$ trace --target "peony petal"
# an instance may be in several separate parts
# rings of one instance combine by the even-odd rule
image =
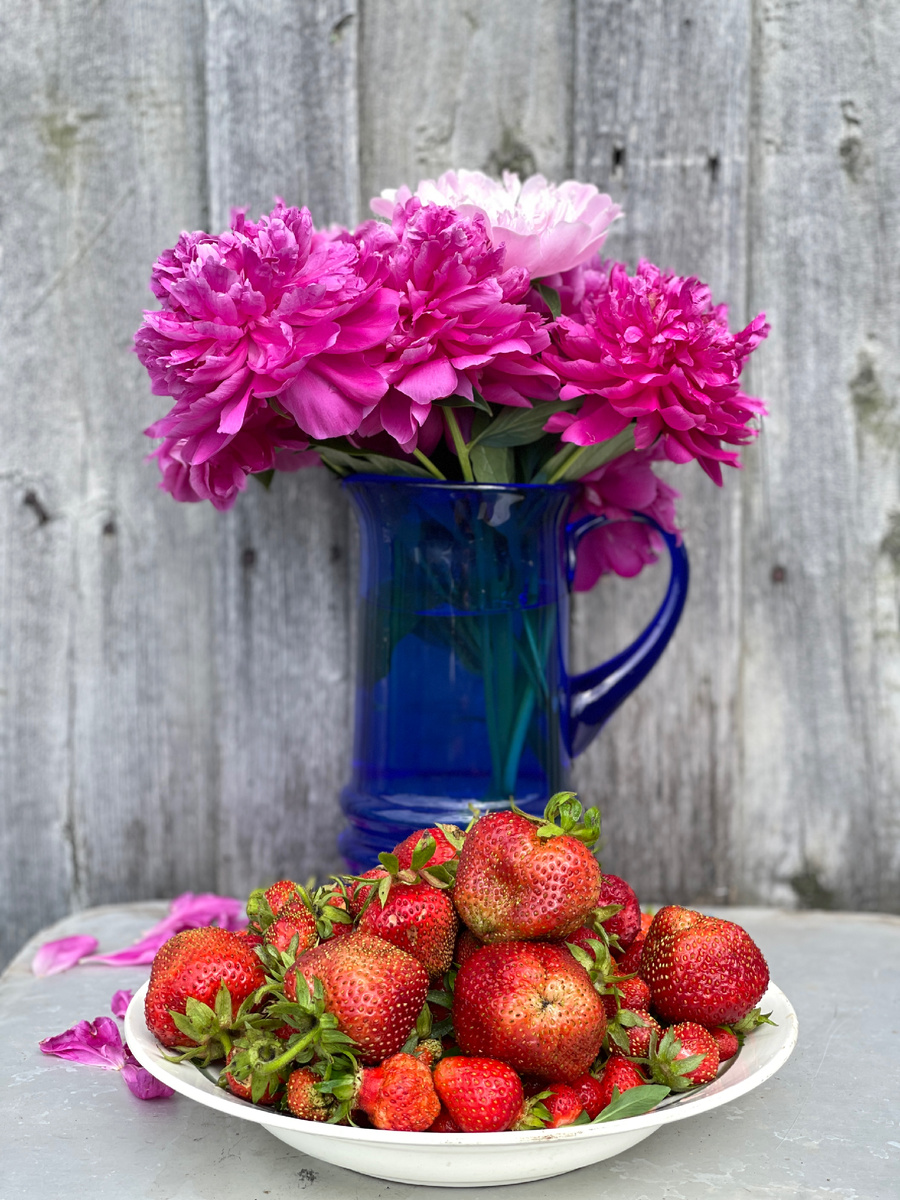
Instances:
[[[68,1060],[105,1069],[119,1069],[125,1064],[125,1050],[116,1021],[107,1017],[97,1017],[93,1023],[83,1020],[61,1034],[43,1040],[38,1044],[42,1052]]]
[[[114,1016],[118,1018],[124,1018],[127,1009],[133,997],[133,991],[126,989],[120,989],[113,994],[110,1004],[111,1010]]]
[[[176,933],[215,924],[234,931],[246,927],[247,921],[241,900],[209,893],[200,894],[184,893],[174,899],[171,903],[168,916],[152,928],[133,946],[111,953],[93,956],[86,961],[111,965],[143,965],[152,963],[158,949]]]
[[[62,972],[76,965],[81,959],[95,951],[99,944],[96,938],[85,935],[75,935],[46,943],[39,948],[32,962],[32,972],[38,976],[47,976]]]
[[[126,1048],[127,1059],[122,1069],[122,1076],[130,1091],[138,1098],[142,1100],[149,1100],[166,1098],[174,1094],[174,1089],[164,1084],[138,1063]]]

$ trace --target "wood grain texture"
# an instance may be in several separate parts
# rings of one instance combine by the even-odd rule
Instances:
[[[217,700],[215,731],[219,768],[218,887],[236,895],[286,874],[300,880],[340,869],[335,840],[341,821],[337,795],[348,777],[351,732],[348,568],[349,510],[336,481],[322,468],[277,477],[269,494],[253,481],[235,509],[220,520],[215,546],[215,661]],[[307,204],[319,224],[354,221],[357,195],[356,62],[356,10],[349,3],[221,3],[208,4],[207,49],[207,97],[210,188],[214,229],[226,224],[230,204],[249,204],[253,216],[270,208],[276,192],[291,204]]]
[[[347,503],[324,471],[279,478],[268,494],[254,483],[229,515],[160,494],[141,430],[165,409],[130,350],[153,258],[185,228],[222,229],[236,204],[255,216],[279,196],[310,207],[317,222],[355,222],[378,191],[460,166],[591,179],[625,206],[608,251],[633,263],[641,256],[708,280],[738,326],[764,308],[774,331],[751,365],[749,388],[771,404],[764,435],[720,493],[697,469],[672,470],[694,571],[688,610],[672,647],[578,765],[582,794],[604,806],[607,868],[629,874],[645,896],[900,909],[900,293],[899,8],[888,0],[309,0],[133,0],[127,5],[48,0],[0,9],[0,347],[6,387],[0,475],[0,962],[32,930],[79,905],[213,888],[237,893],[274,876],[331,870],[350,743],[354,533]],[[574,657],[582,668],[618,649],[650,614],[665,580],[662,565],[635,581],[607,581],[575,605]]]
[[[525,176],[538,171],[558,180],[571,170],[571,114],[572,6],[569,0],[536,0],[523,4],[514,0],[446,0],[438,5],[425,0],[367,0],[361,9],[360,54],[360,146],[363,207],[384,188],[394,188],[405,182],[413,189],[421,178],[432,178],[452,168],[480,169],[498,176],[505,168]]]
[[[7,401],[3,455],[3,724],[3,879],[0,936],[7,951],[27,932],[74,904],[168,891],[191,874],[199,888],[213,884],[214,847],[199,835],[210,817],[213,745],[209,725],[209,513],[174,514],[142,459],[148,448],[141,431],[154,414],[143,371],[128,349],[144,303],[150,261],[184,224],[204,222],[203,99],[198,67],[200,12],[198,4],[134,4],[116,9],[72,2],[19,7],[5,14],[0,44],[4,61],[2,335]],[[181,840],[177,863],[167,848],[176,829]]]
[[[747,196],[749,183],[751,20],[748,0],[708,0],[690,6],[643,0],[633,4],[585,3],[578,5],[574,120],[575,176],[594,181],[621,202],[626,214],[612,229],[604,251],[634,266],[641,256],[683,274],[696,274],[710,283],[717,301],[731,300],[732,322],[745,322]],[[606,868],[632,880],[641,893],[664,899],[730,898],[731,817],[736,803],[740,740],[738,698],[740,677],[741,475],[729,470],[721,492],[694,466],[665,472],[682,496],[678,511],[693,569],[687,609],[672,643],[653,673],[613,718],[578,764],[575,778],[584,798],[603,807]],[[651,611],[667,568],[659,566],[638,581],[605,580],[575,606],[574,654],[583,668],[625,645]]]
[[[751,300],[768,312],[774,332],[754,375],[757,389],[770,399],[771,414],[746,488],[745,565],[742,710],[744,760],[735,844],[741,852],[734,868],[747,894],[798,895],[802,902],[896,909],[900,900],[900,628],[900,470],[900,283],[898,279],[900,220],[900,160],[896,118],[900,89],[896,60],[900,39],[900,11],[888,3],[798,5],[775,2],[759,6],[754,184],[749,227]]]

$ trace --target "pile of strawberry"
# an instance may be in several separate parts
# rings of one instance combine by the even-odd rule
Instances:
[[[672,905],[643,915],[634,891],[622,878],[603,874],[590,848],[600,835],[597,809],[584,812],[572,792],[552,798],[542,820],[513,809],[481,816],[464,832],[447,824],[415,832],[361,877],[339,877],[313,892],[286,879],[250,895],[248,930],[240,934],[213,927],[176,934],[155,957],[145,1005],[147,1026],[163,1045],[203,1066],[224,1059],[219,1083],[244,1100],[280,1107],[300,1118],[410,1131],[492,1132],[609,1120],[649,1111],[668,1094],[708,1083],[753,1028],[767,1019],[756,1006],[769,983],[766,962],[750,936],[734,923]]]

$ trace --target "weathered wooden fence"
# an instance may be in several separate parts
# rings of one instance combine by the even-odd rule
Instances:
[[[232,204],[265,211],[276,194],[310,207],[317,221],[356,221],[379,189],[462,166],[592,180],[626,207],[607,249],[706,277],[738,323],[764,308],[774,330],[753,364],[750,388],[771,404],[763,436],[720,493],[697,470],[677,473],[694,576],[688,612],[663,661],[580,762],[578,787],[604,810],[607,866],[630,876],[644,897],[757,901],[900,910],[900,261],[900,6],[889,0],[126,0],[14,0],[0,8],[1,327],[4,415],[0,459],[0,949],[5,956],[34,928],[78,905],[210,889],[240,893],[264,879],[332,870],[349,741],[354,533],[344,496],[321,471],[279,478],[269,495],[254,487],[228,516],[160,494],[141,429],[163,411],[128,347],[145,305],[150,262],[184,228],[223,228]],[[627,640],[660,587],[659,569],[644,581],[604,583],[577,605],[574,642],[581,666]]]

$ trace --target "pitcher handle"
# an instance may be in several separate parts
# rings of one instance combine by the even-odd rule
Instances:
[[[662,654],[681,616],[687,596],[689,580],[689,559],[685,548],[676,536],[663,529],[657,521],[645,514],[633,513],[629,519],[651,525],[662,537],[670,554],[671,570],[667,591],[658,611],[640,635],[623,651],[591,670],[569,677],[565,740],[571,756],[579,755],[590,743],[618,706],[643,680]],[[582,518],[566,526],[569,585],[574,579],[577,546],[583,537],[594,528],[610,522],[605,516],[593,515]]]

